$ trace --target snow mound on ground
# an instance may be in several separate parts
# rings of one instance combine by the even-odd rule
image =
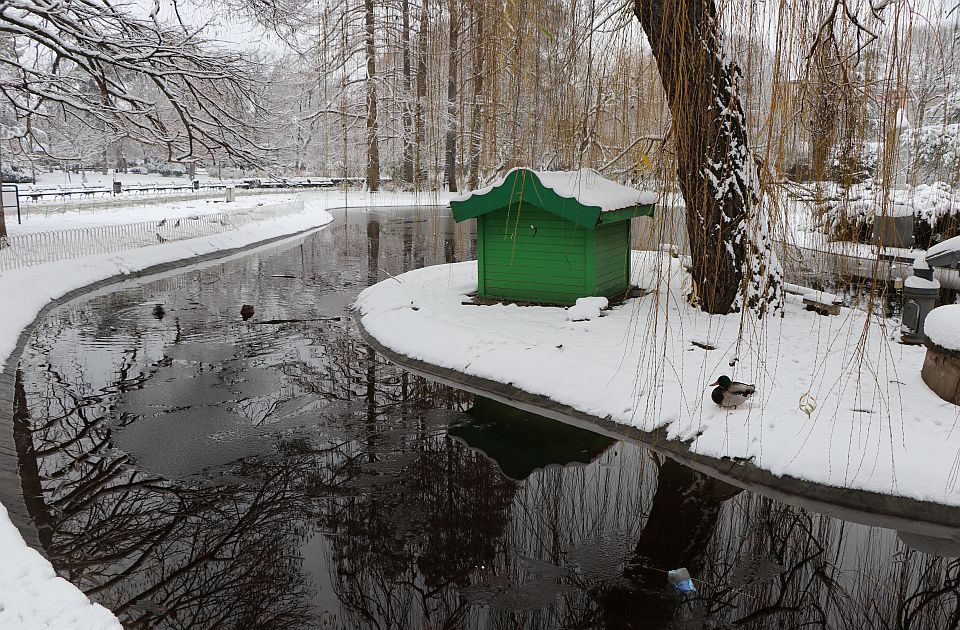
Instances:
[[[90,603],[82,592],[66,580],[56,575],[52,566],[35,550],[24,545],[19,533],[8,518],[6,509],[0,506],[0,568],[0,626],[5,630],[83,630],[120,629],[121,625],[109,610],[98,604]]]
[[[575,305],[571,307],[567,310],[567,319],[570,321],[583,321],[595,319],[600,316],[600,312],[608,306],[608,300],[604,297],[585,297],[577,299]]]
[[[931,311],[924,322],[924,332],[931,342],[943,348],[951,350],[960,351],[960,304],[941,306]]]

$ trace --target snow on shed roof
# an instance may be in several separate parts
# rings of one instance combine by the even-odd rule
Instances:
[[[573,171],[536,171],[524,168],[513,168],[505,175],[487,187],[468,192],[451,198],[451,203],[464,202],[474,196],[487,194],[505,183],[509,176],[516,171],[526,171],[536,176],[540,183],[561,197],[572,199],[585,206],[599,207],[601,212],[610,212],[621,209],[641,205],[651,205],[657,203],[658,198],[656,193],[638,190],[618,183],[605,178],[593,169],[583,168]]]
[[[926,262],[936,266],[952,266],[957,265],[960,260],[960,236],[955,236],[929,248],[925,256]]]

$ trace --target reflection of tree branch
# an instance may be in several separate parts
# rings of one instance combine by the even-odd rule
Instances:
[[[949,616],[949,624],[943,627],[957,628],[960,624],[960,604],[957,597],[960,580],[960,560],[952,560],[946,570],[947,577],[942,586],[923,588],[904,600],[898,607],[897,614],[900,628],[927,627],[928,620],[922,620],[921,624],[915,626],[914,623],[921,614],[927,611],[929,605],[936,603],[939,611],[943,611],[944,602],[940,599],[945,595],[950,595],[950,599],[954,604],[953,609]],[[925,580],[921,579],[919,583],[924,584]],[[951,569],[954,575],[950,577]]]
[[[377,491],[347,500],[342,509],[330,511],[326,519],[330,527],[348,535],[333,539],[338,578],[337,593],[342,603],[367,623],[377,627],[408,627],[414,618],[426,620],[433,627],[456,627],[470,609],[469,603],[459,598],[452,598],[451,586],[465,583],[477,566],[492,564],[496,548],[496,532],[502,529],[506,510],[515,488],[514,483],[503,479],[492,465],[451,441],[429,437],[418,442],[417,459],[405,468],[402,475],[390,476]],[[406,509],[418,518],[410,521]]]
[[[199,490],[178,489],[157,478],[142,478],[126,464],[126,456],[108,456],[94,462],[86,448],[101,450],[108,438],[99,439],[89,423],[69,423],[69,414],[44,432],[54,444],[59,440],[72,445],[69,449],[47,447],[45,460],[63,462],[48,480],[57,482],[50,507],[58,516],[55,541],[50,554],[58,565],[95,583],[86,590],[102,599],[132,624],[167,619],[170,613],[178,613],[177,626],[187,617],[204,627],[208,618],[223,620],[232,627],[239,615],[249,614],[254,621],[274,620],[273,627],[300,627],[306,624],[299,583],[270,577],[266,583],[286,584],[286,591],[260,604],[261,592],[250,588],[248,604],[239,605],[237,599],[255,576],[300,570],[286,562],[253,560],[250,553],[288,554],[279,542],[292,534],[288,514],[304,512],[295,506],[300,500],[292,485],[293,471],[281,468],[266,476],[265,487],[247,497],[221,489]],[[138,612],[140,602],[159,597],[176,607],[194,606],[193,612],[149,609]],[[161,578],[148,577],[148,587],[116,600],[126,588],[152,574]],[[214,595],[219,588],[235,594],[219,598]],[[199,581],[217,564],[221,569]],[[73,436],[61,432],[73,428]],[[268,535],[250,535],[257,530]]]
[[[99,556],[98,560],[102,563],[125,560],[126,567],[109,579],[87,591],[88,597],[103,591],[108,590],[135,573],[152,557],[152,553],[160,547],[177,525],[176,521],[172,520],[165,526],[147,534],[144,539],[137,541],[137,548],[143,547],[145,542],[146,546],[137,558],[131,562],[125,553],[108,556]]]

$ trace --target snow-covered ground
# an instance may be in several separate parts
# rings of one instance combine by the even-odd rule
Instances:
[[[56,575],[52,565],[35,550],[26,545],[9,519],[5,508],[0,504],[0,616],[0,626],[5,630],[81,630],[120,629],[121,625],[112,613],[101,605],[90,602],[82,592],[66,580]]]
[[[230,232],[114,253],[48,263],[0,273],[0,295],[17,297],[6,301],[0,312],[0,364],[4,364],[14,349],[21,330],[30,324],[48,302],[80,287],[121,274],[127,274],[162,263],[189,259],[203,254],[250,245],[257,242],[323,226],[334,218],[326,211],[331,208],[446,203],[448,197],[432,194],[376,193],[332,191],[312,191],[303,194],[304,212],[247,225]],[[66,580],[56,576],[50,563],[26,544],[10,521],[5,509],[0,505],[0,627],[4,630],[92,630],[121,628],[119,622],[104,608],[90,603],[84,595]],[[167,205],[119,211],[83,212],[85,226],[125,221],[123,212],[135,212],[139,220],[169,216],[178,211]],[[76,227],[70,215],[57,215],[46,223],[48,230]],[[271,203],[276,202],[277,196],[270,196]]]
[[[461,304],[478,285],[475,261],[414,270],[366,289],[356,301],[363,327],[382,345],[398,353],[462,373],[509,384],[592,415],[647,430],[665,427],[670,439],[691,440],[692,451],[708,456],[746,458],[771,472],[835,486],[887,493],[960,506],[956,470],[960,455],[960,409],[941,400],[920,379],[925,348],[900,345],[897,323],[846,308],[837,316],[823,317],[804,310],[798,296],[790,296],[784,316],[758,321],[740,315],[712,316],[686,306],[689,278],[677,258],[654,252],[633,252],[633,282],[654,291],[589,321],[569,321],[567,310],[559,307],[481,306]],[[709,385],[721,375],[756,384],[758,393],[748,404],[729,411],[711,402]]]

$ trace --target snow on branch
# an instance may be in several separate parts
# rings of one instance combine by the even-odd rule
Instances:
[[[55,152],[43,129],[59,119],[78,118],[103,135],[103,143],[122,138],[165,148],[171,160],[183,160],[200,154],[225,153],[243,162],[259,162],[268,150],[256,141],[255,126],[265,118],[257,64],[204,38],[200,29],[159,23],[153,14],[141,18],[125,7],[102,0],[83,0],[67,3],[45,0],[5,0],[0,6],[0,111],[4,118],[16,120],[17,124],[4,124],[3,139],[26,141],[49,155]]]

